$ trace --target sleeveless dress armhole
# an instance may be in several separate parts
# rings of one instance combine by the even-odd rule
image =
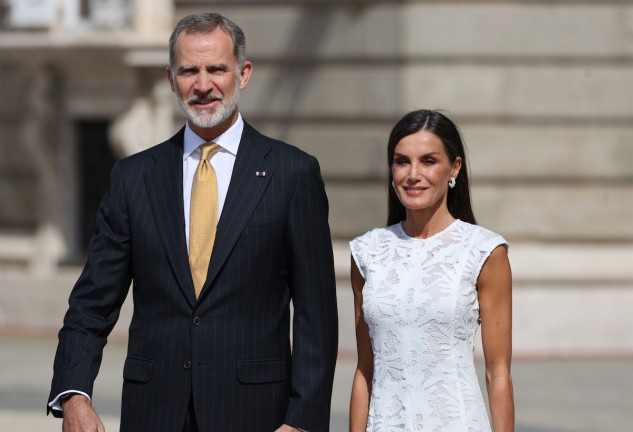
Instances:
[[[351,241],[349,243],[352,257],[360,273],[364,280],[366,280],[366,275],[365,256],[368,244],[367,245],[366,239],[367,233],[364,236],[358,237]]]
[[[488,234],[487,238],[482,238],[478,243],[478,247],[481,253],[479,262],[477,267],[475,271],[475,281],[477,281],[479,276],[482,269],[489,257],[492,252],[499,246],[504,246],[508,252],[509,248],[509,243],[501,236],[495,233],[486,230],[487,235]]]

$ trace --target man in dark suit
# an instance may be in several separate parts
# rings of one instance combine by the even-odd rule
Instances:
[[[101,204],[86,266],[71,294],[58,345],[48,409],[63,417],[63,431],[103,431],[103,426],[90,401],[104,346],[133,280],[134,311],[129,330],[128,352],[123,372],[121,431],[139,432],[222,431],[326,431],[329,427],[330,404],[338,338],[337,310],[327,200],[316,159],[285,143],[263,136],[244,121],[238,111],[239,92],[246,87],[253,67],[245,57],[244,34],[234,23],[215,13],[183,17],[171,36],[168,79],[189,122],[170,140],[118,162],[112,170],[110,190]],[[211,221],[218,212],[217,230],[200,240],[197,203],[199,171],[213,172],[213,204],[202,219]],[[194,257],[194,249],[211,245],[201,272]],[[290,301],[293,305],[292,346],[290,340]],[[216,144],[211,155],[203,156],[210,141]]]

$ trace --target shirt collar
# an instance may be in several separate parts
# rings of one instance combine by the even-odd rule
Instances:
[[[244,126],[244,122],[240,114],[238,112],[238,117],[235,123],[227,130],[219,136],[209,142],[217,143],[223,150],[230,153],[236,157],[238,150]],[[184,134],[183,160],[187,158],[202,144],[207,142],[196,134],[190,127],[189,122],[187,121]]]

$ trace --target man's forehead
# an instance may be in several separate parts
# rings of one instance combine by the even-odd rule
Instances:
[[[223,62],[236,60],[232,40],[229,35],[219,29],[222,34],[226,35],[226,38],[218,38],[218,34],[215,31],[211,33],[207,32],[190,32],[186,34],[182,33],[178,37],[174,51],[174,57],[177,61],[180,56],[181,60],[186,63],[185,57],[193,59],[200,56],[197,54],[211,54],[218,58],[212,62]],[[220,55],[225,60],[222,60],[216,55]]]
[[[218,37],[223,39],[227,38],[232,41],[231,34],[227,31],[218,26],[214,29],[210,31],[208,30],[204,30],[186,29],[181,32],[177,38],[177,42],[183,39],[191,37],[198,37],[202,38],[207,37]]]

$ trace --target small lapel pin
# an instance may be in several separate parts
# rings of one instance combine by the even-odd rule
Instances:
[[[256,171],[256,176],[259,177],[264,177],[266,176],[266,172],[264,171]]]

